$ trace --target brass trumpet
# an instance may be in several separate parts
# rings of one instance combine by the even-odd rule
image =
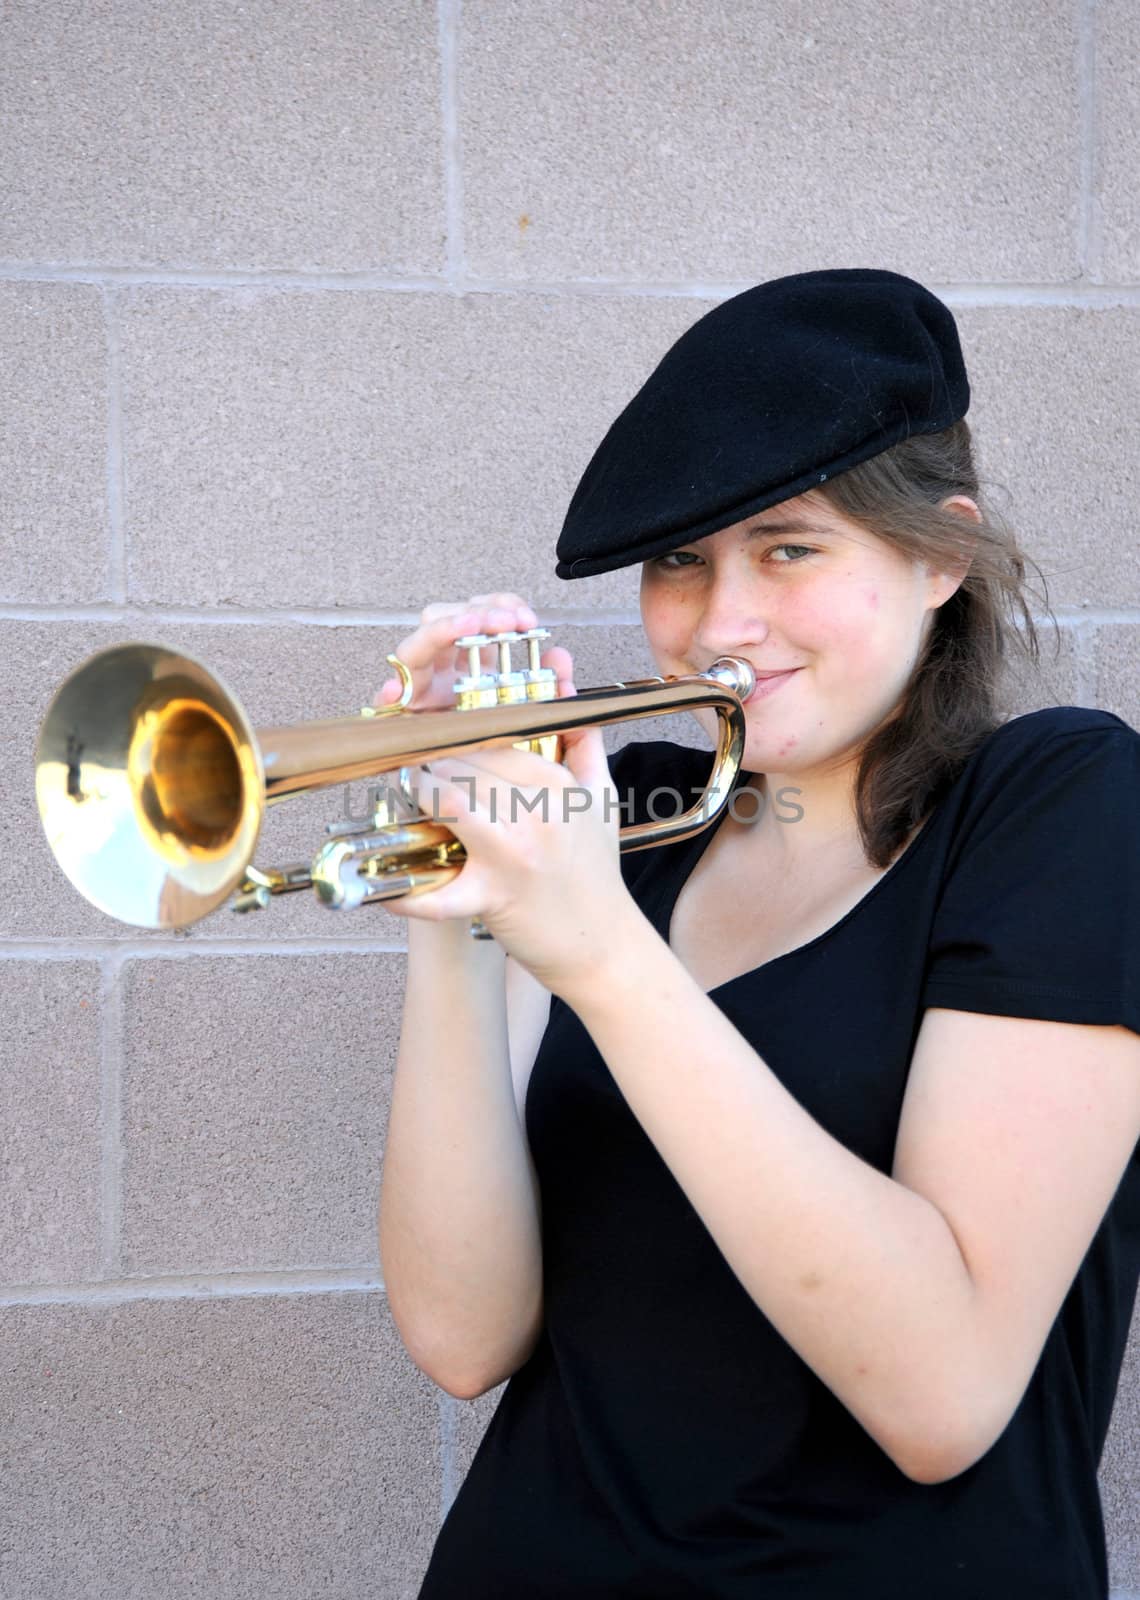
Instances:
[[[402,678],[401,698],[395,705],[346,717],[253,730],[239,700],[200,661],[159,645],[131,643],[98,652],[61,684],[41,725],[36,754],[36,798],[50,848],[69,881],[96,907],[119,921],[146,928],[181,928],[200,920],[234,894],[233,910],[259,909],[275,894],[312,887],[326,907],[343,908],[426,891],[454,878],[466,858],[462,843],[441,823],[408,811],[407,768],[474,749],[517,745],[559,760],[561,732],[707,707],[717,714],[717,746],[711,775],[700,801],[676,817],[621,827],[620,849],[635,850],[686,838],[712,822],[726,802],[743,758],[744,704],[755,682],[751,666],[740,658],[723,657],[704,674],[616,683],[557,700],[555,674],[539,665],[538,647],[547,629],[468,637],[456,642],[468,650],[470,671],[457,682],[455,708],[408,711],[412,679],[401,661],[388,657]],[[390,793],[365,823],[328,824],[329,838],[310,863],[262,870],[251,864],[266,806],[298,793],[400,770],[402,801]],[[515,671],[508,652],[517,641],[529,647],[530,667]],[[482,670],[480,651],[490,644],[499,650],[499,672]]]

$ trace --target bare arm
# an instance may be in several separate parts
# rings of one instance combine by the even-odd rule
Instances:
[[[458,1397],[473,1398],[508,1377],[530,1355],[542,1326],[542,1266],[538,1186],[521,1119],[528,1078],[549,1011],[551,994],[495,943],[471,940],[466,918],[429,922],[408,917],[409,957],[407,987],[382,1176],[378,1224],[381,1261],[390,1308],[409,1355],[437,1384]],[[425,607],[419,626],[398,645],[398,655],[412,673],[415,710],[454,704],[454,681],[468,666],[453,642],[466,633],[534,627],[536,615],[517,594],[479,595],[466,604],[439,603]],[[560,694],[573,691],[570,653],[555,646],[541,660],[558,674]],[[392,704],[399,689],[394,678],[375,696],[377,705]]]
[[[865,1164],[807,1113],[695,982],[653,928],[636,910],[628,929],[616,929],[624,959],[554,988],[582,1019],[629,1104],[744,1287],[788,1342],[908,1477],[932,1484],[961,1473],[993,1445],[1021,1400],[1049,1331],[1140,1137],[1140,1038],[1126,1029],[930,1009],[924,1015],[909,1079],[892,1176]]]
[[[386,1292],[400,1336],[416,1364],[446,1391],[466,1399],[484,1392],[516,1370],[532,1351],[542,1325],[542,1261],[537,1185],[521,1120],[526,1083],[550,1005],[550,995],[494,943],[472,941],[465,922],[410,923],[408,981],[380,1193],[379,1242]]]

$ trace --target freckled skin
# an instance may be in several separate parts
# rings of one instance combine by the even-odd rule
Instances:
[[[642,622],[659,671],[665,674],[701,671],[721,654],[741,654],[761,671],[799,669],[773,694],[748,706],[744,768],[766,775],[771,787],[798,783],[819,793],[834,789],[853,768],[862,745],[895,709],[927,636],[935,610],[957,590],[962,575],[936,573],[844,517],[810,492],[693,542],[660,561],[643,563],[641,590]],[[812,527],[766,533],[765,526],[799,519]],[[697,719],[712,733],[713,714],[701,712]]]

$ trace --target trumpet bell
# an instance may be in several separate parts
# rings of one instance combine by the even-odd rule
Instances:
[[[101,653],[79,667],[61,685],[42,724],[36,752],[36,795],[41,820],[55,859],[74,887],[98,908],[121,922],[152,929],[180,927],[196,921],[225,901],[241,880],[256,843],[264,810],[264,776],[256,739],[238,700],[196,659],[150,644],[124,644]]]

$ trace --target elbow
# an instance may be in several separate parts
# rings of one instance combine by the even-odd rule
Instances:
[[[524,1336],[498,1365],[485,1367],[473,1378],[458,1384],[445,1385],[447,1392],[456,1398],[471,1401],[497,1388],[507,1381],[523,1366],[529,1361],[539,1341],[544,1325],[544,1317],[540,1306],[536,1321],[532,1322]]]
[[[404,1339],[404,1347],[414,1366],[437,1387],[453,1398],[469,1401],[474,1400],[494,1386],[494,1382],[488,1380],[481,1374],[466,1372],[443,1360],[415,1349]]]
[[[471,1402],[501,1385],[529,1360],[539,1340],[544,1324],[541,1302],[538,1311],[521,1337],[495,1361],[481,1360],[478,1365],[460,1365],[456,1360],[456,1352],[453,1340],[444,1340],[433,1346],[413,1345],[397,1325],[405,1349],[416,1367],[438,1387],[453,1398]]]
[[[956,1455],[925,1455],[908,1456],[905,1460],[896,1460],[896,1464],[904,1475],[913,1482],[925,1486],[935,1486],[949,1481],[966,1471],[973,1462]]]
[[[997,1426],[988,1426],[976,1417],[971,1417],[967,1406],[959,1404],[952,1413],[930,1420],[920,1439],[910,1441],[906,1449],[892,1452],[892,1457],[901,1472],[914,1482],[926,1486],[935,1486],[949,1481],[965,1473],[984,1457],[997,1441],[1009,1420],[1008,1414]]]
[[[413,1358],[415,1366],[439,1389],[453,1398],[468,1401],[473,1400],[485,1391],[482,1385],[453,1373],[447,1373],[434,1366]]]
[[[417,1366],[436,1386],[453,1398],[470,1402],[493,1390],[509,1379],[528,1357],[524,1356],[505,1370],[486,1371],[478,1374],[463,1374],[416,1362]]]
[[[439,1379],[433,1379],[439,1388],[455,1399],[470,1402],[491,1391],[503,1380],[499,1379],[489,1382],[482,1379],[471,1381],[443,1381]]]
[[[1019,1407],[1031,1377],[1032,1366],[996,1362],[986,1351],[979,1351],[976,1360],[969,1340],[955,1340],[937,1369],[930,1363],[904,1395],[897,1395],[888,1425],[874,1436],[904,1476],[923,1486],[935,1486],[951,1481],[970,1470],[996,1445]]]
[[[909,1459],[906,1465],[898,1463],[900,1469],[911,1481],[924,1486],[935,1486],[952,1480],[967,1471],[985,1454],[985,1450],[950,1454],[930,1455]]]

